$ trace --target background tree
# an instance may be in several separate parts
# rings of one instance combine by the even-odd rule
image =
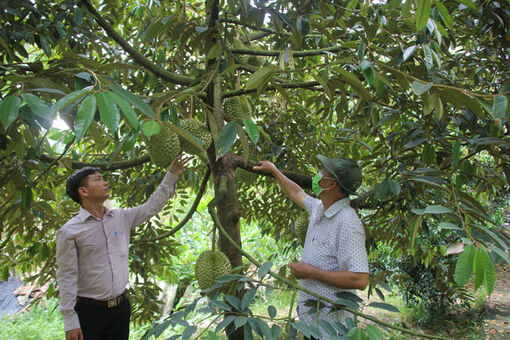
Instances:
[[[284,198],[271,178],[259,175],[251,182],[242,180],[259,158],[271,159],[302,187],[309,188],[318,152],[332,157],[339,154],[357,159],[365,173],[362,194],[354,201],[364,220],[373,273],[369,289],[380,293],[378,286],[392,281],[403,286],[406,270],[391,268],[380,257],[384,252],[414,268],[426,268],[447,298],[460,293],[474,271],[475,289],[482,285],[490,295],[494,281],[494,261],[509,261],[508,238],[494,223],[486,206],[496,197],[508,194],[510,144],[508,116],[510,16],[508,2],[486,1],[395,0],[384,3],[352,1],[146,1],[25,1],[4,1],[1,5],[0,51],[1,63],[0,201],[1,265],[4,279],[14,272],[35,273],[30,279],[41,285],[49,283],[48,296],[56,294],[54,282],[55,233],[78,209],[65,195],[65,181],[72,171],[90,163],[105,169],[118,206],[133,206],[146,200],[164,174],[148,157],[146,143],[169,121],[174,132],[201,151],[179,186],[178,197],[184,201],[193,197],[197,204],[208,184],[215,191],[218,222],[239,247],[243,244],[239,218],[260,223],[261,233],[274,235],[275,239],[294,239],[293,222],[299,210]],[[171,205],[158,218],[139,227],[133,237],[130,266],[135,278],[135,320],[149,320],[157,310],[155,276],[171,267],[171,254],[176,254],[179,242],[171,237],[187,221],[176,221]],[[209,147],[181,128],[183,120],[191,118],[206,124],[214,141]],[[220,233],[219,247],[229,258],[232,265],[241,273],[242,254]],[[239,115],[233,117],[223,104],[231,98],[247,100],[248,108],[233,110]],[[52,125],[58,116],[71,128],[59,130]],[[232,337],[242,337],[242,327],[235,334],[233,321],[227,328]],[[461,256],[444,257],[455,250],[460,245]]]

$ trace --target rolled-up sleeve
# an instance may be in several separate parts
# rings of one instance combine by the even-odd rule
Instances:
[[[156,190],[144,204],[136,207],[122,210],[126,217],[126,220],[130,222],[130,229],[132,229],[136,226],[149,219],[153,216],[160,212],[167,202],[169,198],[173,196],[176,184],[180,176],[168,171],[160,184]]]
[[[60,230],[57,234],[57,241],[56,260],[57,266],[56,277],[59,288],[60,296],[60,310],[63,317],[64,327],[65,331],[78,328],[81,328],[78,317],[74,309],[77,295],[78,279],[78,268],[77,251],[74,239],[64,230]]]

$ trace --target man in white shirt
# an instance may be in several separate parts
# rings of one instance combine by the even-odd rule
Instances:
[[[128,254],[130,235],[132,229],[158,213],[164,206],[175,191],[175,186],[188,161],[180,155],[169,165],[169,170],[156,190],[144,204],[133,208],[108,210],[103,203],[110,197],[109,188],[98,168],[86,167],[76,172],[68,179],[66,192],[73,200],[81,205],[80,213],[69,220],[57,233],[57,245],[56,260],[58,268],[56,274],[60,295],[60,309],[62,313],[67,340],[129,339],[129,322],[131,311],[126,288],[129,274],[128,265]]]
[[[256,170],[271,173],[277,180],[284,194],[309,213],[309,222],[307,234],[305,240],[301,262],[288,264],[292,273],[299,281],[299,285],[309,290],[333,300],[337,300],[336,292],[347,291],[354,293],[356,289],[364,290],[368,283],[369,271],[365,241],[365,235],[363,226],[356,212],[350,205],[349,194],[354,194],[361,183],[361,171],[355,161],[344,157],[330,158],[321,155],[316,156],[323,165],[322,171],[314,176],[312,183],[312,189],[319,199],[315,199],[305,193],[299,186],[284,175],[271,162],[260,161],[260,166],[253,167]],[[307,300],[316,300],[316,298],[300,291],[298,310],[300,320],[317,329],[314,338],[326,339],[330,336],[321,325],[325,320],[333,325],[338,322],[343,323],[346,317],[351,315],[342,310],[335,310],[329,307],[323,308],[317,313],[310,307],[305,305]]]

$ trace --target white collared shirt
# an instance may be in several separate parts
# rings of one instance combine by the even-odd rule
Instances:
[[[149,219],[161,210],[175,191],[175,185],[180,177],[168,171],[158,188],[144,204],[133,208],[109,210],[105,208],[105,213],[103,219],[97,218],[84,209],[80,209],[79,214],[70,219],[57,233],[57,245],[56,260],[58,268],[56,274],[60,295],[60,307],[63,317],[65,331],[80,328],[78,317],[74,309],[77,296],[91,298],[98,300],[107,300],[119,296],[125,289],[128,282],[129,271],[128,266],[128,256],[130,232],[134,227]]]
[[[345,198],[336,202],[325,211],[321,200],[307,196],[304,201],[305,207],[309,215],[309,223],[302,256],[302,261],[323,270],[334,271],[348,271],[360,273],[369,273],[369,268],[365,243],[365,233],[362,223],[355,210],[351,207],[349,198]],[[304,292],[300,292],[298,312],[301,320],[320,329],[322,333],[321,340],[328,337],[317,321],[324,318],[330,322],[336,321],[343,322],[348,313],[342,311],[331,313],[328,308],[321,309],[319,314],[308,315],[309,308],[303,304],[308,300],[318,300]],[[354,289],[349,290],[336,287],[318,280],[310,279],[300,279],[298,285],[333,300],[339,299],[334,293],[345,291],[356,293]]]

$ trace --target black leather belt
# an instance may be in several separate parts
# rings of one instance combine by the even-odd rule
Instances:
[[[89,298],[77,296],[77,302],[94,306],[112,308],[117,306],[123,301],[128,299],[128,291],[127,289],[120,295],[112,299],[106,300],[97,300]]]

